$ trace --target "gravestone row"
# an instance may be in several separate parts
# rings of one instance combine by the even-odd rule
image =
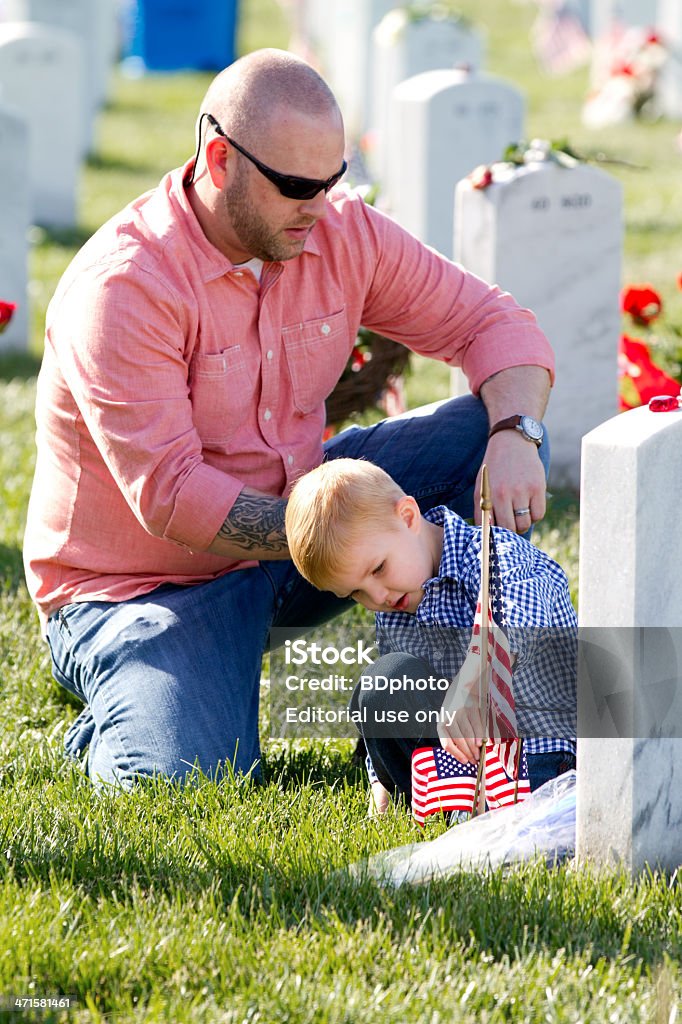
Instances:
[[[384,189],[388,190],[392,156],[390,142],[395,136],[400,124],[394,125],[395,108],[392,99],[394,91],[400,83],[424,72],[460,68],[472,71],[482,68],[484,46],[480,34],[468,23],[452,17],[424,17],[410,20],[405,9],[395,9],[387,14],[374,29],[371,42],[370,116],[370,136],[368,142],[368,161],[374,176]]]
[[[30,224],[36,223],[55,228],[69,228],[76,223],[78,185],[81,161],[92,145],[95,114],[108,95],[109,77],[116,51],[116,0],[2,0],[0,7],[0,130],[3,142],[0,157],[0,219],[4,227],[0,236],[0,298],[17,303],[14,319],[0,338],[1,348],[25,347],[28,335],[27,237]]]
[[[38,23],[9,22],[0,25],[0,101],[23,115],[28,128],[29,141],[28,176],[31,195],[31,215],[33,222],[61,227],[74,225],[76,216],[76,191],[82,151],[82,123],[80,115],[82,96],[82,50],[78,39],[71,33]]]
[[[73,34],[81,42],[82,86],[78,100],[81,110],[82,151],[84,156],[92,147],[95,118],[98,111],[109,95],[111,71],[116,57],[117,35],[117,16],[115,0],[4,0],[1,12],[3,22],[30,22],[50,26]]]

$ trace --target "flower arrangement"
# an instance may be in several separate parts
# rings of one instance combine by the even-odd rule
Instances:
[[[0,333],[4,332],[8,326],[16,309],[16,304],[11,302],[0,300]]]
[[[621,410],[628,410],[649,402],[651,398],[660,395],[676,396],[680,394],[682,377],[682,330],[677,325],[662,320],[664,305],[660,294],[651,284],[627,285],[621,293],[621,309],[627,320],[628,331],[621,335],[618,360],[619,366],[619,403]],[[629,332],[633,326],[644,331],[645,337],[632,336]],[[678,288],[682,289],[682,273],[677,279]]]
[[[397,5],[386,14],[379,24],[377,31],[380,39],[388,45],[396,43],[403,34],[408,24],[428,20],[444,21],[448,20],[457,21],[462,28],[468,28],[471,24],[467,18],[463,17],[455,5],[447,0],[432,0],[432,2],[426,2]]]
[[[597,46],[596,63],[601,66],[597,86],[587,98],[582,111],[582,120],[587,127],[598,128],[645,116],[658,116],[658,96],[661,70],[668,59],[669,53],[660,35],[653,29],[636,26],[625,28],[618,26]]]
[[[547,161],[566,167],[573,167],[584,160],[573,150],[565,139],[555,140],[534,139],[529,142],[524,141],[510,144],[505,150],[500,160],[487,165],[483,164],[474,168],[467,177],[472,187],[476,189],[484,189],[495,183],[510,180],[519,168],[532,163]]]
[[[404,411],[400,377],[409,369],[410,351],[402,345],[360,326],[351,354],[341,377],[327,401],[327,423],[332,428],[354,414],[370,408],[379,408],[388,416]]]

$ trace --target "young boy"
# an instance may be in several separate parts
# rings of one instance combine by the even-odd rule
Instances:
[[[419,746],[442,746],[460,762],[477,762],[480,746],[473,713],[463,710],[459,718],[461,736],[453,729],[450,737],[441,741],[434,725],[417,724],[428,711],[443,706],[443,682],[455,678],[465,656],[479,596],[481,533],[443,505],[421,513],[415,499],[405,493],[382,469],[362,460],[340,458],[322,464],[295,483],[286,511],[286,530],[291,557],[301,574],[319,589],[350,598],[376,612],[377,638],[382,655],[355,690],[352,705],[359,710],[376,810],[386,810],[389,795],[411,797],[411,754]],[[499,592],[490,594],[498,622],[506,626],[515,663],[514,680],[517,722],[525,743],[531,789],[575,766],[577,621],[564,572],[554,561],[523,538],[503,528],[493,528]],[[378,727],[387,708],[407,713],[408,727]],[[404,680],[405,685],[388,696],[386,687],[375,684],[381,678]]]

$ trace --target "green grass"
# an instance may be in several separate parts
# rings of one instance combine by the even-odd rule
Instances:
[[[677,883],[647,874],[635,883],[615,872],[596,876],[534,862],[507,872],[460,873],[449,881],[409,890],[382,890],[369,880],[354,881],[347,864],[365,855],[415,838],[416,827],[400,812],[377,825],[364,818],[364,795],[340,753],[318,747],[266,761],[266,784],[259,788],[201,781],[181,791],[165,784],[151,784],[129,797],[95,794],[79,773],[46,753],[42,759],[24,755],[12,781],[0,787],[4,873],[0,888],[1,990],[68,993],[80,1002],[73,1020],[224,1021],[406,1022],[411,1021],[668,1021],[680,980],[681,910]]]
[[[352,743],[264,741],[264,784],[258,787],[198,781],[184,790],[153,783],[121,799],[97,793],[60,754],[63,734],[78,709],[53,681],[23,577],[21,542],[34,461],[32,412],[45,309],[59,276],[78,246],[101,222],[192,152],[196,107],[209,81],[205,75],[116,78],[113,99],[99,120],[96,152],[84,168],[78,229],[60,234],[34,228],[31,273],[33,314],[30,352],[0,359],[0,775],[0,995],[71,994],[78,1000],[72,1021],[350,1022],[637,1022],[672,1024],[680,995],[681,905],[678,879],[646,874],[634,882],[613,871],[596,877],[568,866],[550,869],[540,862],[490,874],[468,873],[423,888],[392,891],[350,879],[348,864],[420,836],[407,813],[397,810],[379,823],[365,819],[366,786],[350,759]],[[461,10],[487,25],[489,69],[516,81],[529,95],[530,135],[567,136],[576,148],[632,161],[646,169],[610,168],[623,182],[626,207],[625,281],[651,280],[661,288],[673,314],[681,312],[673,277],[678,273],[682,215],[674,124],[630,124],[594,136],[579,124],[579,106],[587,86],[583,70],[563,79],[543,79],[528,54],[527,31],[536,7],[504,0],[462,0]],[[579,513],[577,496],[557,493],[535,538],[566,566],[576,596]],[[287,44],[284,10],[272,0],[243,0],[242,48]],[[447,395],[447,369],[420,361],[407,383],[413,405]],[[0,1009],[0,1020],[16,1021],[23,1015]],[[426,836],[440,834],[442,822],[430,822]],[[66,1019],[44,1012],[39,1021]]]

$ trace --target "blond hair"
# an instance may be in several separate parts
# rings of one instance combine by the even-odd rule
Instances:
[[[352,557],[352,546],[361,533],[371,528],[391,529],[395,525],[392,519],[397,504],[405,494],[401,487],[382,469],[364,460],[340,458],[322,464],[299,479],[295,485],[288,500],[285,522],[289,550],[293,561],[300,573],[319,590],[328,589],[340,565]]]

